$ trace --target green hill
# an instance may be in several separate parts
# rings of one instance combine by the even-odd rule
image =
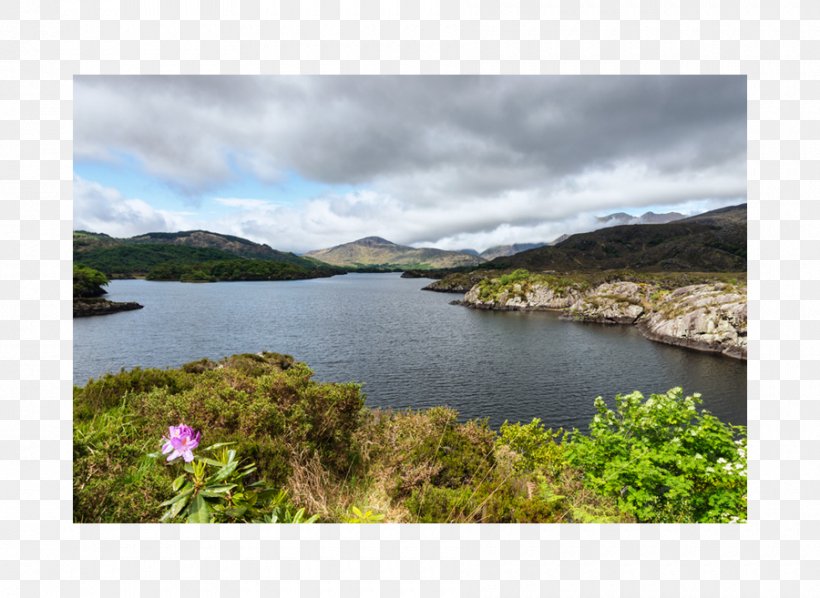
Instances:
[[[123,278],[144,277],[156,280],[211,281],[242,280],[272,280],[314,278],[342,273],[341,269],[277,250],[237,237],[204,231],[188,231],[177,233],[151,233],[132,238],[118,239],[104,234],[74,231],[74,264],[96,269],[111,278]]]

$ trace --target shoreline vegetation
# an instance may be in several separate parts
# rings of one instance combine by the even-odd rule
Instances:
[[[145,306],[135,302],[114,302],[102,297],[106,292],[103,287],[108,285],[108,278],[102,273],[91,268],[74,264],[73,269],[73,301],[72,310],[74,318],[110,314],[125,311],[141,309]]]
[[[528,423],[506,423],[495,431],[483,420],[459,421],[456,411],[442,406],[420,411],[385,411],[366,407],[360,384],[316,382],[309,367],[284,354],[263,353],[230,356],[219,361],[204,359],[171,370],[137,369],[103,376],[74,389],[73,485],[75,522],[138,522],[177,521],[173,491],[187,492],[189,521],[228,521],[242,498],[225,487],[208,490],[219,493],[221,510],[199,509],[212,499],[183,484],[179,468],[158,458],[160,434],[187,426],[201,434],[203,446],[232,443],[223,460],[241,468],[244,488],[265,487],[276,493],[276,512],[260,515],[267,521],[289,521],[276,513],[293,512],[308,521],[333,522],[737,522],[746,520],[746,428],[726,424],[699,408],[699,395],[686,396],[680,388],[646,398],[637,393],[594,401],[596,413],[586,431],[548,430],[536,419]],[[229,467],[217,458],[204,459],[217,467]]]
[[[652,273],[619,270],[599,272],[532,272],[522,269],[504,273],[476,272],[450,274],[426,286],[424,290],[464,293],[463,299],[454,303],[475,309],[502,311],[559,311],[564,319],[605,324],[635,325],[645,337],[651,340],[701,351],[714,352],[742,360],[747,359],[747,288],[745,272],[731,273],[662,272]]]

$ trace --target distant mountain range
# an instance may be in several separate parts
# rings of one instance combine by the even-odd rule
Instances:
[[[309,257],[337,266],[349,268],[380,269],[418,269],[447,268],[467,266],[476,266],[484,262],[483,258],[465,252],[449,251],[431,248],[415,248],[396,244],[380,237],[366,237],[352,242],[306,253],[304,257]]]
[[[494,246],[487,249],[480,253],[479,255],[486,260],[492,260],[498,257],[510,256],[521,252],[540,247],[545,246],[547,243],[517,243],[515,244]]]
[[[630,269],[648,271],[745,271],[747,251],[747,205],[742,204],[660,224],[633,224],[608,227],[591,232],[575,234],[553,246],[545,246],[509,256],[497,258],[484,266],[492,268],[524,268],[534,270],[550,269],[560,271],[579,270]]]
[[[216,280],[273,280],[329,276],[351,270],[432,270],[523,267],[530,269],[581,270],[628,268],[640,270],[746,271],[746,203],[688,218],[674,212],[663,214],[646,213],[637,218],[620,212],[597,219],[603,227],[592,232],[561,236],[550,243],[523,243],[492,247],[479,254],[473,250],[451,251],[403,246],[379,237],[368,237],[333,247],[312,251],[300,256],[234,236],[199,230],[164,233],[154,232],[123,239],[84,231],[74,231],[74,263],[99,270],[113,278],[145,277],[163,280],[211,281]]]
[[[660,224],[670,222],[684,218],[683,214],[673,212],[657,214],[649,211],[639,216],[635,216],[622,212],[615,213],[595,218],[599,225],[595,230],[605,226],[644,224]],[[499,257],[505,257],[533,249],[549,245],[555,245],[568,238],[570,234],[562,234],[551,242],[529,243],[517,243],[509,245],[500,245],[491,247],[479,253],[474,250],[463,250],[461,251],[474,253],[489,261]]]

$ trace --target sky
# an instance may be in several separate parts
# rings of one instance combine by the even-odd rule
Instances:
[[[562,234],[595,229],[595,217],[621,211],[637,216],[647,211],[693,214],[746,201],[746,80],[744,76],[78,76],[74,78],[74,228],[124,237],[150,232],[203,229],[247,238],[281,250],[299,253],[376,235],[404,245],[481,250],[500,244],[551,241]]]

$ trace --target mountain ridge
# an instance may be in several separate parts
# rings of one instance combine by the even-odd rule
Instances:
[[[743,271],[747,270],[746,257],[747,207],[745,203],[662,224],[619,225],[573,235],[553,246],[547,246],[526,251],[512,256],[497,258],[484,266],[491,268],[512,268],[547,269],[559,271],[627,268],[646,271]]]
[[[309,257],[338,267],[374,269],[398,269],[407,268],[422,269],[477,266],[484,262],[483,258],[468,253],[430,248],[416,248],[397,244],[378,236],[370,236],[346,243],[305,253],[303,257]]]

